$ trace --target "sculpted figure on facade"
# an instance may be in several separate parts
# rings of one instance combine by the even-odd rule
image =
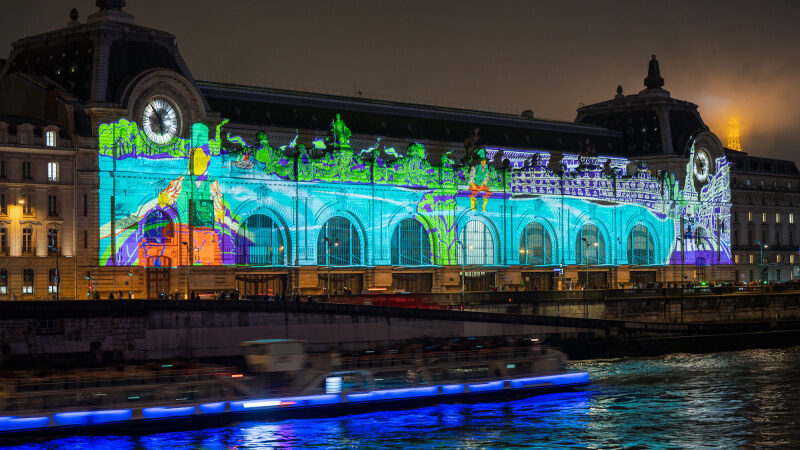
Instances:
[[[341,115],[337,112],[335,119],[332,120],[331,125],[331,131],[333,135],[333,144],[335,148],[342,149],[350,149],[350,142],[351,132],[341,117]]]

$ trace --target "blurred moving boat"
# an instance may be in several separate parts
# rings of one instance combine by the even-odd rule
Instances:
[[[33,435],[107,431],[150,432],[163,429],[182,429],[222,425],[246,419],[343,415],[379,409],[395,409],[435,403],[478,399],[493,400],[567,390],[591,383],[587,372],[566,370],[567,356],[555,349],[537,344],[425,352],[417,349],[343,357],[337,353],[308,354],[303,341],[278,339],[242,342],[248,374],[220,366],[200,366],[187,369],[166,365],[154,370],[133,369],[92,372],[90,376],[63,375],[38,378],[0,378],[0,438],[16,440],[29,438]]]

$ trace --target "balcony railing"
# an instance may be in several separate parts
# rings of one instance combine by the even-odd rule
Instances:
[[[23,247],[21,252],[23,256],[35,256],[36,254],[36,247]]]

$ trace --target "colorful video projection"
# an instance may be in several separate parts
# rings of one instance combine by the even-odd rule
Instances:
[[[300,136],[273,144],[266,132],[259,132],[252,143],[226,132],[226,121],[211,130],[204,124],[193,124],[190,140],[177,138],[164,146],[148,141],[136,123],[124,119],[99,127],[101,265],[175,267],[187,264],[265,266],[332,265],[378,266],[413,260],[438,265],[564,265],[589,263],[599,265],[729,264],[731,260],[729,164],[723,156],[714,159],[708,178],[698,185],[692,178],[682,183],[673,174],[648,170],[643,163],[620,158],[479,147],[468,149],[466,164],[456,164],[448,151],[433,165],[423,145],[412,141],[401,150],[384,143],[381,138],[359,150],[351,148],[351,132],[338,114],[327,137],[302,144]],[[423,257],[397,257],[411,241],[428,246]],[[408,222],[398,228],[408,218],[418,222],[428,239],[421,239]],[[685,173],[691,174],[698,163],[693,146]],[[510,162],[503,170],[491,163],[499,153]]]

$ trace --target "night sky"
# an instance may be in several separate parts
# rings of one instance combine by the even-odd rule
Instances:
[[[800,134],[800,1],[651,1],[611,2],[594,0],[549,2],[517,1],[343,1],[313,2],[129,0],[126,10],[135,16],[136,23],[174,33],[183,56],[196,78],[352,95],[355,87],[367,97],[483,109],[517,114],[530,107],[539,118],[573,121],[578,106],[612,98],[619,83],[627,94],[641,91],[651,53],[658,56],[666,88],[674,97],[698,104],[703,119],[726,145],[728,118],[738,116],[742,127],[742,146],[751,154],[800,161],[797,146]],[[27,0],[4,5],[0,28],[0,58],[7,58],[12,40],[66,26],[70,8],[78,7],[82,22],[96,9],[94,0],[51,1]]]

